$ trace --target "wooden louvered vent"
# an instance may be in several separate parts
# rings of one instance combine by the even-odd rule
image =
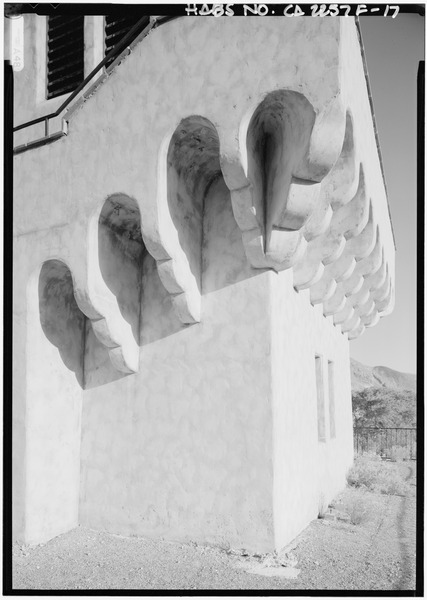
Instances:
[[[127,16],[107,15],[105,18],[105,56],[113,49],[138,21],[142,17],[133,15]],[[107,61],[106,68],[113,62],[114,58]],[[149,22],[149,15],[146,18],[147,26]],[[137,36],[139,32],[135,33],[135,37]],[[133,40],[129,40],[130,43]]]
[[[50,99],[75,90],[84,78],[84,16],[48,16],[47,51],[47,98]]]

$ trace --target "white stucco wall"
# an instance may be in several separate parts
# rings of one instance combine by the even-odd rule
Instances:
[[[185,326],[180,324],[172,310],[170,300],[161,284],[152,257],[144,259],[143,281],[140,370],[137,374],[84,391],[80,520],[82,524],[128,535],[145,535],[246,547],[273,548],[272,482],[272,421],[270,383],[270,352],[268,300],[270,273],[258,273],[247,266],[239,231],[232,216],[229,193],[221,179],[211,189],[205,201],[203,304],[203,318],[200,324]]]
[[[353,84],[351,61],[359,53],[354,27],[334,19],[286,19],[246,19],[178,19],[153,31],[69,119],[69,135],[58,142],[15,156],[15,309],[16,328],[14,409],[15,429],[15,536],[32,541],[52,536],[77,523],[75,498],[79,495],[79,523],[127,535],[159,536],[265,550],[284,545],[318,514],[320,496],[330,499],[343,483],[345,470],[351,461],[351,404],[347,338],[322,313],[322,305],[311,306],[309,291],[295,292],[292,271],[266,271],[250,267],[230,193],[220,172],[193,214],[190,193],[168,168],[168,146],[182,119],[195,115],[209,120],[218,135],[221,166],[229,185],[237,190],[247,143],[238,133],[267,93],[288,88],[306,96],[317,115],[341,93],[358,120],[357,142],[367,161],[376,156],[375,138],[365,133],[371,127],[362,79]],[[86,316],[83,355],[84,391],[42,330],[34,276],[48,259],[64,260],[73,275],[74,291]],[[116,247],[110,232],[98,226],[101,209],[112,194],[127,196],[139,209],[143,242],[149,252],[143,257],[141,291],[139,297],[140,265]],[[316,392],[314,354],[323,355],[325,399],[327,394],[327,360],[335,361],[336,440],[327,438],[323,444],[317,441]],[[385,195],[376,162],[366,175],[373,196],[379,195],[378,220],[383,222],[387,252],[392,253]],[[176,308],[178,296],[200,300],[200,322],[187,326]],[[72,464],[61,473],[71,503],[50,495],[56,470],[72,456]],[[36,89],[29,70],[17,77],[17,103]],[[114,355],[131,337],[128,373],[113,366]],[[57,463],[46,469],[46,454],[58,447]],[[28,101],[17,112],[20,121],[28,117]],[[186,194],[181,224],[179,194]],[[47,482],[43,489],[34,489],[40,475]],[[342,58],[350,75],[343,75],[338,67]],[[80,401],[82,405],[80,450],[78,431]],[[71,454],[60,445],[65,434]],[[140,322],[139,350],[135,327]],[[344,136],[345,114],[339,128]],[[207,39],[210,52],[203,51]]]
[[[27,358],[25,436],[26,459],[25,464],[26,479],[25,500],[25,541],[30,544],[44,542],[78,525],[78,511],[80,472],[80,459],[84,326],[85,318],[75,303],[70,273],[64,264],[48,262],[43,265],[40,274],[36,272],[30,279],[27,289],[28,316],[27,327]]]
[[[345,485],[345,476],[353,458],[353,445],[349,353],[347,337],[333,324],[332,317],[324,317],[320,305],[314,307],[310,304],[308,291],[296,292],[292,286],[291,273],[286,271],[271,276],[272,334],[272,378],[274,425],[274,504],[276,547],[280,548],[296,536],[306,525],[308,521],[317,517],[322,503],[325,508],[330,501]],[[318,421],[315,355],[321,356],[323,369],[323,392],[325,412],[326,438],[324,442],[318,440]],[[328,360],[334,361],[334,374],[336,438],[331,440],[329,424]]]

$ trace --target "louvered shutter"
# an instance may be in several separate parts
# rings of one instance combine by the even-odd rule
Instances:
[[[106,15],[105,18],[105,54],[106,56],[131,29],[138,21],[141,17],[133,15],[129,16]],[[108,67],[114,59],[110,59],[106,65]],[[149,20],[149,15],[146,18],[148,26]],[[135,36],[136,37],[138,35],[139,31]]]
[[[58,15],[48,17],[47,47],[47,98],[50,99],[75,90],[84,78],[84,16],[71,17]]]

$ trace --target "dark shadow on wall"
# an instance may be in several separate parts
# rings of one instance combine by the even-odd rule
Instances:
[[[98,233],[98,247],[99,263],[102,276],[106,284],[115,296],[122,316],[131,326],[135,340],[139,344],[139,337],[141,309],[141,282],[142,262],[144,257],[147,253],[141,235],[141,226],[139,209],[135,200],[123,194],[114,194],[107,199],[100,214]]]
[[[311,185],[318,182],[307,180],[307,161],[311,134],[315,120],[315,112],[308,100],[300,93],[287,90],[278,90],[267,95],[254,112],[249,125],[247,136],[248,166],[248,177],[253,187],[253,199],[258,221],[265,227],[268,247],[268,239],[273,226],[292,231],[300,229],[304,224],[307,216],[298,205],[293,206],[287,201],[290,184],[295,180],[301,185]]]
[[[180,244],[187,257],[191,271],[194,276],[201,292],[201,253],[203,234],[204,198],[212,182],[222,177],[219,156],[219,139],[214,125],[204,117],[198,116],[192,116],[182,120],[173,135],[169,147],[167,159],[167,188],[168,204],[172,219],[177,230]]]
[[[189,327],[196,327],[199,325],[186,325],[180,321],[173,307],[171,295],[167,292],[160,279],[157,268],[156,261],[151,255],[147,254],[143,261],[142,272],[142,304],[144,308],[141,314],[141,332],[140,345],[144,346],[166,337],[177,334]]]
[[[110,361],[108,351],[95,336],[90,321],[79,308],[74,296],[72,276],[70,271],[65,264],[57,260],[51,260],[43,264],[39,279],[39,308],[40,320],[43,331],[47,338],[59,351],[63,363],[69,370],[73,371],[80,386],[84,389],[88,389],[102,385],[121,378],[127,375],[116,370]]]
[[[256,269],[252,268],[246,256],[242,238],[242,233],[234,218],[232,207],[230,192],[225,183],[224,178],[220,177],[213,182],[206,194],[204,205],[202,258],[202,286],[203,294],[207,294],[230,286],[263,273],[266,269]]]
[[[84,355],[84,388],[89,389],[101,386],[130,375],[119,371],[118,371],[111,362],[107,348],[97,339],[89,319],[86,319],[86,327]]]
[[[74,372],[80,386],[84,388],[84,367],[83,363],[85,336],[85,325],[86,317],[80,310],[74,298],[72,276],[67,266],[59,260],[51,260],[43,264],[40,274],[38,290],[39,296],[39,310],[41,326],[48,340],[58,348],[61,358],[67,368]]]

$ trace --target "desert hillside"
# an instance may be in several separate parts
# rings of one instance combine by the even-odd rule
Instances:
[[[395,390],[407,390],[416,391],[416,374],[403,373],[384,366],[369,367],[351,358],[351,369],[352,391],[359,391],[367,387],[386,387]]]

